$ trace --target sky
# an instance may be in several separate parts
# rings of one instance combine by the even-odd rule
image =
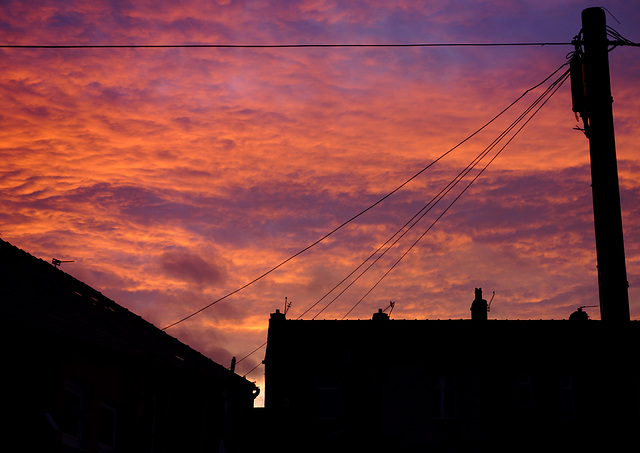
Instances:
[[[359,279],[335,299],[347,283],[325,296],[390,238],[518,117],[564,69],[530,93],[494,122],[450,152],[529,89],[537,85],[567,61],[572,45],[473,47],[136,48],[0,49],[0,200],[0,237],[41,259],[73,260],[61,268],[162,329],[212,303],[211,307],[165,331],[226,367],[236,355],[238,373],[262,386],[264,348],[244,358],[266,341],[269,314],[289,303],[288,318],[365,319],[394,302],[392,319],[467,319],[476,286],[492,301],[490,319],[565,319],[582,305],[593,319],[599,319],[598,298],[588,144],[572,111],[569,82],[564,84],[466,190],[466,186],[502,144]],[[581,10],[594,5],[580,1],[263,1],[0,1],[0,45],[358,44],[471,43],[570,43],[581,29]],[[631,316],[640,320],[640,126],[640,49],[619,46],[609,53]],[[629,40],[640,43],[640,3],[603,0],[608,24]],[[250,283],[376,203],[402,185],[401,189],[312,247],[246,287]]]

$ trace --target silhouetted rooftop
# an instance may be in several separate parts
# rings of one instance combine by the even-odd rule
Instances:
[[[11,334],[13,346],[28,354],[29,349],[54,343],[60,343],[88,351],[93,349],[126,355],[134,360],[140,359],[161,365],[196,369],[201,373],[225,379],[244,379],[206,357],[105,296],[96,290],[54,266],[0,239],[0,290],[2,301],[3,320]]]

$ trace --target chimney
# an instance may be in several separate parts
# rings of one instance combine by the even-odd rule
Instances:
[[[572,321],[587,321],[590,319],[589,318],[588,314],[582,309],[586,307],[581,306],[574,312],[570,315],[569,320]]]
[[[377,321],[383,321],[388,320],[390,319],[389,314],[385,313],[384,313],[382,309],[378,309],[378,312],[373,314],[372,319],[372,320]]]
[[[471,312],[471,319],[474,321],[486,321],[488,318],[488,304],[486,300],[482,299],[482,288],[475,288],[475,298],[470,308]]]
[[[283,313],[281,313],[279,309],[276,309],[275,313],[271,313],[270,317],[270,321],[273,321],[278,322],[283,321],[286,319],[286,315]]]

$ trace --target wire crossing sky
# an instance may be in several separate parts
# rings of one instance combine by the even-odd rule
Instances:
[[[119,45],[107,44],[103,45],[81,44],[59,45],[35,45],[1,44],[0,48],[29,49],[107,49],[130,48],[146,48],[150,49],[157,48],[236,48],[240,49],[253,48],[257,49],[298,48],[388,48],[417,47],[509,47],[536,46],[561,46],[572,45],[572,42],[531,42],[529,43],[386,43],[375,43],[309,44],[129,44]]]
[[[375,258],[368,266],[326,305],[313,316],[314,319],[336,301],[340,296],[381,258],[433,208],[440,201],[478,165],[520,122],[524,121],[515,132],[459,193],[420,236],[400,256],[393,264],[341,319],[345,319],[364,299],[400,262],[423,238],[484,172],[489,166],[533,118],[569,77],[569,70],[567,70],[554,82],[504,131],[489,145],[462,171],[443,189],[422,208],[390,238],[362,263],[357,267],[320,299],[295,319],[300,319],[320,302],[346,281],[371,259]],[[560,68],[546,78],[543,82],[528,90],[484,126],[441,157],[445,156],[503,114],[520,100],[523,96],[549,79],[567,64],[563,64]],[[264,342],[258,347],[240,359],[237,363],[241,362],[263,348],[268,343]],[[259,364],[245,374],[250,374],[258,368]],[[424,169],[432,167],[430,165]]]
[[[241,287],[217,299],[179,320],[174,322],[163,328],[165,330],[187,320],[231,296],[247,288],[286,264],[300,255],[314,247],[350,223],[377,206],[402,189],[412,181],[429,169],[436,163],[461,146],[488,126],[505,113],[527,94],[547,81],[563,67],[569,63],[565,63],[557,69],[534,87],[530,88],[480,128],[449,150],[424,167],[410,178],[405,181],[393,190],[374,203],[342,223],[317,240],[249,282]],[[326,296],[326,295],[304,312],[301,316],[305,314]],[[362,263],[345,278],[349,277],[365,263]],[[376,250],[376,253],[390,241],[388,240],[385,244]],[[405,226],[413,220],[418,215],[416,214]],[[323,311],[323,308],[314,318]],[[392,238],[396,236],[400,232],[397,232]],[[566,77],[566,73],[561,77]],[[495,142],[491,145],[495,146]]]

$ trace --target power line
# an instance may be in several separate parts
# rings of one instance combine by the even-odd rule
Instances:
[[[460,182],[461,182],[468,173],[487,153],[487,147],[485,150],[475,157],[469,165],[463,170],[436,195],[427,203],[408,221],[382,245],[334,288],[331,292],[344,282],[348,278],[352,275],[370,259],[374,256],[379,253],[382,248],[391,242],[391,244],[381,253],[352,281],[326,305],[319,312],[314,315],[313,320],[331,305],[367,272],[408,233]],[[352,311],[350,310],[342,319]]]
[[[232,291],[179,320],[161,329],[165,330],[185,321],[207,309],[221,301],[243,290],[267,276],[297,257],[326,239],[333,234],[348,224],[353,221],[384,201],[405,186],[437,161],[436,160],[410,178],[391,192],[387,194],[376,202],[365,209],[344,222],[314,242],[305,247],[280,263],[252,280],[244,285]]]
[[[448,211],[481,175],[488,167],[522,130],[558,90],[569,77],[569,69],[564,74],[551,85],[508,129],[503,132],[504,136],[518,124],[536,105],[541,104],[535,111],[509,139],[501,148],[458,195],[454,199],[447,207],[432,223],[411,245],[398,259],[349,311],[344,315],[342,319],[346,318],[378,285],[400,262],[418,243]],[[493,145],[485,152],[483,159],[494,146]],[[546,99],[543,98],[548,95]]]
[[[505,113],[530,92],[543,84],[560,71],[564,67],[569,63],[564,63],[539,83],[527,90],[515,100],[476,131],[470,135],[439,157],[437,159],[414,176],[415,177],[468,141],[487,127]],[[322,297],[300,315],[297,319],[301,318],[339,287],[371,259],[397,235],[419,215],[422,209],[426,209],[429,205],[429,203],[417,213],[391,237],[342,280],[337,284]],[[350,287],[355,281],[355,280],[343,290],[325,307],[312,318],[314,319]],[[356,280],[387,252],[400,239],[398,239],[381,255],[377,257],[373,264],[367,267],[363,273],[356,277]],[[430,203],[434,201],[440,194],[438,194]],[[409,231],[405,231],[401,237],[405,235]]]
[[[262,362],[258,362],[258,364],[256,365],[250,370],[243,375],[243,377],[245,377],[250,374],[254,371],[261,365],[262,365]]]
[[[365,294],[342,318],[346,318],[400,262],[418,243],[461,197],[495,160],[510,143],[535,116],[559,89],[567,79],[569,75],[567,71],[548,88],[514,123],[501,134],[503,137],[519,123],[527,114],[531,112],[536,105],[540,104],[533,114],[529,117],[479,172],[436,219],[412,244],[401,256]],[[481,153],[482,157],[476,163],[483,159],[494,146],[497,142],[495,141]],[[241,359],[238,363],[250,356],[268,344],[265,342]],[[263,363],[260,362],[244,375],[246,376],[251,373]],[[476,165],[474,164],[465,175]],[[546,99],[543,98],[547,95]]]
[[[573,45],[569,42],[517,42],[513,43],[422,43],[378,44],[374,43],[354,44],[235,44],[132,44],[116,45],[112,44],[100,45],[27,45],[4,44],[0,45],[0,48],[27,49],[114,49],[137,48],[146,49],[169,48],[256,48],[367,48],[386,48],[429,47],[433,48],[442,47],[511,47],[534,46],[558,46]]]
[[[542,81],[527,90],[499,113],[477,130],[452,148],[424,167],[393,190],[385,195],[377,201],[341,224],[320,238],[270,269],[242,286],[230,292],[206,305],[186,316],[162,328],[162,330],[166,330],[178,324],[183,322],[252,285],[275,271],[302,254],[320,243],[351,222],[363,215],[384,201],[403,188],[439,161],[486,128],[530,92],[544,83],[569,63],[565,63],[557,69]]]
[[[252,351],[240,359],[236,361],[236,365],[237,365],[255,353],[262,348],[267,345],[267,342],[266,341]]]
[[[521,120],[538,105],[551,90],[553,91],[542,104],[485,166],[449,205],[431,225],[403,254],[366,294],[344,315],[342,319],[349,315],[366,297],[397,265],[426,234],[479,177],[504,149],[555,93],[566,80],[568,74],[568,70],[555,81],[504,131],[464,169],[438,194],[422,208],[391,237],[340,282],[320,299],[300,315],[297,319],[301,318],[341,285],[375,255],[397,235],[405,229],[416,217],[420,216],[383,254],[391,248],[402,237],[422,219],[427,212],[434,206],[478,164]],[[442,155],[439,159],[463,144],[497,119],[530,92],[543,84],[560,71],[568,63],[564,63],[542,81],[529,89],[478,130],[466,138],[453,148]],[[266,341],[236,362],[238,364],[246,359],[267,345]],[[343,293],[345,289],[317,314],[314,318],[323,311]],[[356,280],[374,264],[380,259],[381,255],[366,270],[358,276]],[[255,370],[260,364],[259,362],[248,374]],[[430,205],[432,206],[424,213],[420,215]],[[354,281],[348,285],[353,285]]]
[[[433,207],[479,163],[504,137],[537,106],[539,106],[501,148],[431,224],[411,245],[367,292],[342,318],[346,318],[400,262],[450,209],[495,160],[559,89],[570,75],[568,70],[555,81],[504,131],[486,148],[437,195],[430,201],[399,230],[400,232],[428,206]],[[397,232],[360,265],[326,295],[303,313],[303,315],[334,290],[373,256],[393,238],[398,234]],[[236,363],[239,363],[267,345],[266,341]],[[418,223],[431,208],[424,212],[405,232],[401,237]],[[246,376],[257,369],[261,362],[244,375]],[[337,299],[339,295],[318,313],[319,314]],[[397,241],[396,240],[383,254],[391,248]],[[356,280],[371,267],[370,265]],[[562,65],[555,73],[566,65]],[[433,204],[435,198],[439,199]],[[552,77],[548,76],[545,81]],[[441,195],[446,188],[445,194]]]
[[[633,42],[628,39],[624,37],[618,32],[608,25],[606,28],[607,37],[614,38],[614,41],[609,41],[609,44],[613,46],[614,49],[617,46],[625,46],[640,47],[640,44]]]
[[[357,280],[367,271],[414,227],[449,193],[470,173],[472,169],[484,159],[492,149],[494,149],[497,145],[531,110],[558,82],[562,78],[567,76],[566,72],[557,80],[535,101],[504,131],[488,146],[477,156],[451,181],[435,196],[412,217],[399,231],[400,232],[411,222],[413,222],[390,246],[349,285],[350,286]],[[342,319],[348,315],[380,282],[406,255],[417,243],[437,222],[466,190],[465,188],[462,193],[457,197],[420,237],[383,276],[356,304]],[[336,300],[334,299],[331,303],[324,307],[321,312]]]

